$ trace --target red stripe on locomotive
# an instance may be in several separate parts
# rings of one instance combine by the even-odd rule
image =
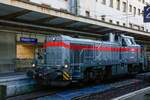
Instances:
[[[127,52],[140,52],[140,49],[138,48],[131,48],[123,47],[119,48],[109,47],[105,47],[99,46],[101,47],[92,46],[88,46],[82,45],[72,44],[70,45],[63,42],[48,42],[44,44],[44,48],[53,47],[62,47],[74,50],[83,50],[81,49],[90,50],[105,51],[111,51],[120,52],[118,51]]]

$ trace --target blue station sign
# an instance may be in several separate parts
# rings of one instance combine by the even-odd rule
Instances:
[[[144,9],[144,22],[150,22],[150,6],[145,6]]]
[[[20,42],[27,43],[37,44],[38,41],[37,38],[32,38],[24,37],[20,37]]]

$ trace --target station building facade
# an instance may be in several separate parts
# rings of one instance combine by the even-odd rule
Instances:
[[[120,25],[126,27],[149,32],[150,30],[150,24],[146,23],[143,22],[143,12],[144,6],[149,5],[150,1],[150,0],[31,0],[29,1],[33,2],[49,6],[50,7],[61,10],[63,10],[76,15],[81,16],[87,17],[99,20],[105,21],[112,24]]]
[[[149,24],[145,24],[143,21],[143,9],[146,4],[150,3],[150,1],[148,0],[89,0],[78,0],[80,1],[78,7],[79,5],[79,15],[81,15],[89,17],[100,20],[106,21],[106,22],[114,24],[119,25],[126,27],[135,29],[145,31],[150,31],[149,28],[150,28]]]

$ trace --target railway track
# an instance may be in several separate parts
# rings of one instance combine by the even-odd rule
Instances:
[[[86,95],[78,97],[73,98],[72,100],[110,100],[114,98],[118,97],[122,95],[124,95],[131,92],[144,88],[149,86],[150,84],[146,82],[136,82],[138,83],[127,84],[129,85],[124,85],[114,88],[113,88],[110,90],[104,92],[96,93],[88,95]]]
[[[33,92],[20,95],[15,96],[11,96],[7,97],[7,100],[37,100],[35,99],[40,98],[46,96],[52,95],[57,93],[60,92],[68,90],[73,90],[82,88],[87,86],[88,85],[84,86],[77,85],[78,87],[71,86],[65,87],[43,87],[45,88],[38,87],[42,89],[34,92]]]
[[[146,72],[146,73],[137,74],[136,77],[136,79],[140,80],[142,82],[138,82],[125,84],[116,85],[117,87],[111,89],[111,90],[103,92],[90,94],[91,95],[85,95],[78,97],[73,98],[72,100],[110,100],[110,99],[118,97],[129,93],[143,88],[150,86],[150,72]]]
[[[46,100],[51,100],[51,99],[56,97],[57,98],[62,98],[64,99],[59,99],[57,100],[62,100],[67,98],[69,100],[73,99],[74,100],[110,100],[112,98],[117,97],[130,92],[143,88],[149,85],[149,83],[147,83],[141,80],[133,79],[128,79],[124,80],[120,80],[116,82],[112,83],[105,83],[105,85],[100,84],[98,85],[93,85],[77,86],[71,86],[60,88],[54,88],[44,89],[40,91],[30,93],[17,96],[13,97],[8,97],[7,100]],[[98,89],[100,90],[95,90]],[[87,92],[89,93],[86,93]]]

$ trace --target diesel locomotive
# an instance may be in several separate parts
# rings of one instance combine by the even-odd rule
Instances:
[[[28,72],[29,75],[36,80],[41,84],[50,84],[55,83],[53,84],[59,83],[57,84],[65,83],[76,82],[80,81],[97,80],[109,79],[110,77],[117,76],[125,74],[135,74],[148,69],[147,66],[145,54],[143,47],[142,47],[135,42],[134,37],[128,36],[121,34],[114,34],[110,33],[100,40],[96,40],[80,38],[74,38],[70,36],[56,34],[54,35],[48,35],[45,40],[45,42],[43,48],[40,53],[38,51],[38,55],[33,66],[35,66],[34,70]]]

